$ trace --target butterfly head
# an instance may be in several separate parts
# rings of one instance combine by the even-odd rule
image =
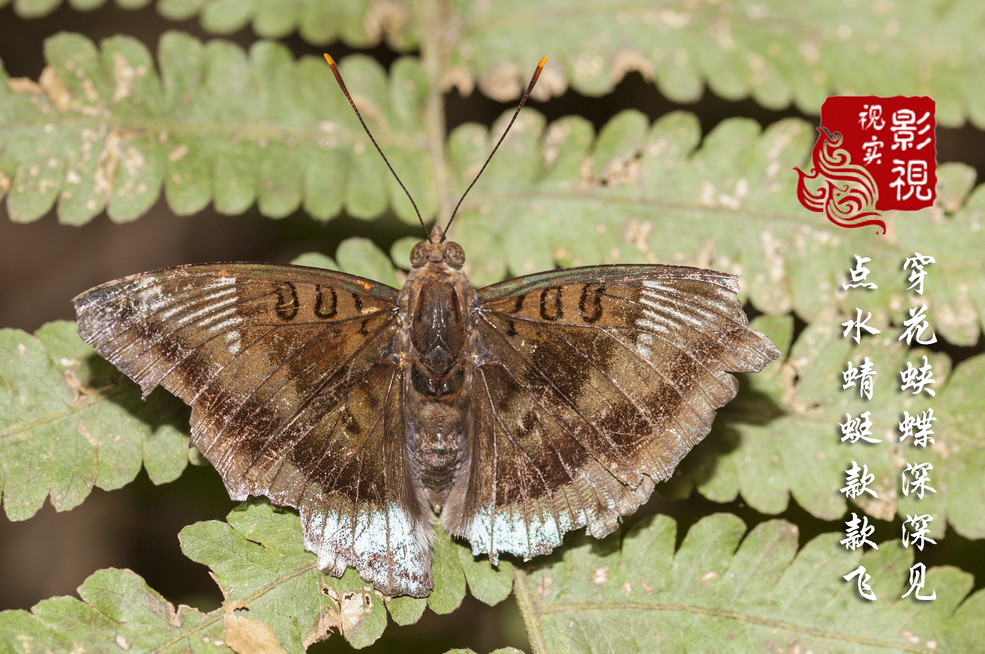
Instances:
[[[465,261],[465,255],[464,250],[458,243],[451,241],[438,242],[424,241],[415,245],[410,256],[412,268],[420,268],[429,263],[443,263],[454,269],[461,269]]]

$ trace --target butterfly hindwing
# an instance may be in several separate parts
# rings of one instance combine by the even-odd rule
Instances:
[[[384,594],[426,595],[431,589],[431,531],[427,492],[434,492],[445,530],[470,541],[474,553],[513,553],[527,558],[552,551],[566,532],[584,526],[599,539],[648,499],[656,483],[669,477],[683,456],[709,432],[716,410],[734,397],[738,386],[729,372],[759,371],[780,354],[768,339],[751,329],[736,296],[735,277],[712,271],[670,266],[602,266],[541,273],[472,291],[464,278],[428,272],[407,284],[471,298],[459,383],[446,351],[457,343],[453,326],[465,330],[455,307],[425,305],[418,316],[394,289],[360,278],[313,269],[246,264],[182,267],[134,276],[100,286],[76,298],[80,336],[140,385],[145,394],[160,384],[192,405],[192,441],[218,469],[232,498],[260,495],[300,510],[306,547],[318,555],[318,567],[338,577],[350,565]],[[421,483],[442,471],[422,469],[410,448],[448,448],[445,428],[421,421],[427,407],[451,407],[459,388],[466,394],[460,433],[463,449],[446,492]],[[417,374],[449,376],[412,383],[410,370],[424,362]],[[408,440],[415,424],[425,445]]]
[[[768,339],[751,328],[735,296],[737,286],[732,275],[691,268],[667,266],[606,266],[541,273],[480,289],[471,390],[472,429],[468,465],[461,470],[441,518],[447,531],[471,541],[474,553],[510,552],[527,558],[553,550],[567,531],[586,525],[593,536],[602,537],[615,529],[620,516],[630,514],[650,496],[655,482],[667,479],[683,456],[709,432],[716,410],[735,396],[738,384],[728,372],[758,371],[780,354]]]
[[[293,506],[300,510],[306,547],[318,554],[318,567],[338,576],[350,565],[385,594],[427,595],[431,587],[431,514],[412,482],[405,443],[404,374],[393,346],[398,329],[395,289],[368,280],[318,269],[250,264],[218,264],[180,267],[128,277],[93,289],[75,299],[80,335],[103,356],[140,385],[145,395],[160,384],[192,406],[192,441],[219,471],[232,498],[263,494],[277,504]]]

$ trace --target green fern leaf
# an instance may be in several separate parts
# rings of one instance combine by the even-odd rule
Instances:
[[[547,53],[557,64],[545,74],[540,91],[558,95],[569,87],[589,96],[606,94],[632,70],[655,82],[665,96],[677,102],[695,102],[707,87],[721,97],[734,100],[750,97],[764,107],[780,108],[793,104],[806,113],[816,113],[826,96],[865,93],[880,95],[930,95],[937,103],[937,118],[942,125],[957,126],[969,119],[979,126],[985,124],[985,113],[973,72],[982,58],[977,45],[982,23],[975,0],[833,7],[822,3],[806,5],[773,0],[742,8],[721,4],[692,6],[670,1],[617,8],[584,0],[536,5],[514,1],[488,4],[459,1],[437,7],[408,1],[325,3],[314,0],[159,0],[157,8],[166,19],[185,20],[198,16],[203,29],[214,34],[228,34],[249,27],[262,38],[280,38],[297,31],[309,43],[322,44],[339,38],[355,48],[377,45],[384,39],[398,51],[418,47],[429,17],[442,24],[455,26],[455,40],[449,43],[442,77],[468,93],[477,84],[484,94],[502,101],[512,100],[521,92],[529,66]],[[22,17],[44,16],[62,3],[58,0],[20,0],[14,8]],[[103,4],[103,0],[75,0],[71,5],[89,9]],[[136,9],[150,0],[117,0],[118,6]],[[866,66],[858,66],[858,49],[864,48]],[[618,32],[619,39],[605,37]]]
[[[783,521],[764,522],[744,536],[745,526],[733,515],[717,514],[698,521],[675,552],[675,522],[664,516],[643,519],[623,536],[616,535],[600,543],[578,539],[561,556],[517,572],[515,587],[534,651],[581,651],[603,645],[616,652],[636,648],[665,651],[687,647],[697,632],[703,647],[757,651],[772,643],[821,651],[971,651],[982,624],[983,591],[966,598],[973,583],[971,575],[950,567],[930,568],[925,581],[938,597],[915,615],[911,599],[901,599],[913,553],[885,542],[879,550],[848,552],[837,545],[837,534],[821,535],[797,552],[797,527]],[[202,522],[181,531],[182,547],[188,556],[211,567],[224,595],[223,607],[205,615],[187,607],[174,608],[131,572],[111,569],[96,572],[78,589],[82,601],[67,597],[45,600],[30,611],[0,612],[0,634],[20,651],[86,649],[99,652],[114,646],[130,651],[208,651],[250,643],[295,653],[337,631],[357,648],[376,641],[386,624],[386,603],[398,623],[412,605],[422,609],[425,601],[407,597],[386,601],[350,573],[338,580],[316,572],[313,556],[301,549],[296,515],[257,502],[244,504],[230,514],[228,523]],[[840,578],[861,564],[870,572],[878,602],[860,602],[853,585]],[[441,548],[435,566],[452,565]]]
[[[277,510],[261,500],[245,503],[228,515],[227,523],[214,521],[194,524],[181,531],[182,550],[192,559],[209,566],[222,590],[226,616],[240,611],[272,628],[278,640],[288,651],[301,651],[310,644],[329,636],[330,629],[339,632],[355,647],[366,646],[378,639],[387,624],[387,609],[397,624],[409,624],[419,619],[426,605],[437,613],[448,613],[459,607],[465,595],[466,578],[475,595],[488,603],[498,603],[509,594],[513,570],[508,562],[501,562],[497,570],[486,561],[475,561],[464,544],[452,541],[438,526],[433,567],[435,587],[428,599],[405,597],[384,599],[349,569],[340,580],[320,573],[315,566],[315,556],[303,549],[298,516],[294,512]]]
[[[906,313],[898,307],[913,302],[901,265],[916,252],[935,255],[939,262],[929,268],[925,300],[940,335],[958,345],[974,345],[985,321],[985,278],[977,274],[980,252],[985,251],[985,233],[976,227],[983,193],[968,193],[973,173],[961,164],[941,165],[942,195],[936,207],[918,212],[887,213],[888,235],[855,229],[849,239],[833,233],[823,216],[806,212],[796,200],[796,175],[791,169],[807,159],[815,129],[800,120],[781,120],[763,131],[749,119],[728,119],[703,137],[693,114],[672,113],[650,125],[643,115],[629,110],[612,118],[595,137],[584,118],[565,118],[548,125],[534,111],[521,114],[507,142],[508,165],[491,165],[465,202],[452,234],[469,253],[484,252],[482,261],[471,260],[470,278],[476,286],[553,267],[621,262],[656,262],[695,265],[741,274],[742,291],[758,309],[770,314],[796,313],[810,323],[834,305],[847,315],[862,299],[839,291],[856,253],[871,257],[872,277],[880,287],[864,296],[865,308],[884,323],[900,324]],[[449,139],[450,158],[456,184],[464,188],[504,126],[503,121],[487,130],[471,124],[454,131]]]
[[[104,209],[114,221],[133,220],[147,211],[163,190],[171,209],[180,215],[197,212],[212,200],[221,213],[241,213],[255,202],[263,215],[282,217],[302,207],[312,216],[326,220],[345,209],[349,215],[372,219],[390,207],[409,221],[417,217],[366,137],[323,61],[309,56],[295,63],[283,45],[258,41],[248,53],[222,40],[203,44],[177,32],[162,37],[159,49],[160,76],[147,49],[129,36],[106,39],[100,49],[80,35],[61,34],[46,41],[45,49],[50,65],[37,84],[0,75],[0,101],[5,129],[0,132],[0,174],[8,180],[8,210],[13,221],[35,221],[55,204],[62,223],[85,224]],[[387,80],[381,67],[367,57],[350,57],[341,65],[345,75],[361,81],[356,95],[382,146],[405,173],[425,214],[433,212],[431,166],[419,165],[428,159],[421,109],[427,85],[421,65],[410,58],[396,62]]]
[[[982,624],[983,591],[966,598],[973,582],[970,574],[945,566],[928,570],[926,592],[936,588],[938,600],[916,607],[912,598],[903,599],[913,552],[886,541],[878,550],[849,552],[838,545],[838,534],[819,535],[798,551],[798,529],[780,519],[762,523],[746,534],[744,524],[734,515],[718,514],[704,518],[693,526],[675,552],[675,522],[664,516],[642,520],[620,542],[586,543],[567,548],[558,561],[517,575],[516,590],[534,651],[692,651],[741,651],[908,652],[963,651],[969,628]],[[869,573],[877,601],[865,602],[857,596],[855,583],[841,579],[862,564]]]
[[[76,336],[74,322],[54,322],[43,327],[33,336],[17,329],[0,329],[0,488],[6,513],[11,520],[24,520],[35,514],[48,496],[56,510],[69,510],[83,501],[94,485],[107,490],[122,487],[136,476],[143,464],[154,483],[164,483],[177,477],[187,464],[187,411],[172,397],[164,393],[153,394],[146,403],[141,401],[139,389],[97,356]]]
[[[672,1],[615,7],[583,0],[535,5],[519,2],[476,3],[456,1],[446,19],[460,26],[448,62],[467,91],[473,75],[483,92],[502,101],[514,97],[525,80],[524,71],[546,53],[558,63],[543,85],[557,95],[569,86],[586,96],[607,94],[631,70],[655,81],[664,95],[677,102],[698,101],[705,86],[721,97],[733,100],[750,97],[764,107],[779,108],[793,104],[806,113],[815,114],[828,95],[930,95],[936,100],[938,122],[954,127],[969,119],[981,126],[985,121],[980,94],[967,92],[974,79],[972,62],[982,58],[977,45],[982,21],[974,1],[833,6],[822,3],[803,4],[774,0],[741,7],[727,4],[693,5]],[[865,52],[865,65],[858,65],[861,47]]]
[[[327,4],[318,0],[210,0],[159,0],[157,6],[161,14],[170,20],[187,20],[198,16],[205,31],[217,34],[228,34],[250,26],[256,34],[264,38],[280,38],[297,31],[304,40],[314,44],[321,44],[340,39],[354,47],[376,46],[384,39],[397,50],[406,50],[418,44],[421,27],[417,19],[418,8],[414,2],[369,3],[362,1]]]
[[[981,470],[985,463],[985,432],[971,405],[980,394],[985,357],[977,356],[962,362],[952,373],[948,355],[903,347],[891,331],[864,339],[858,347],[842,336],[843,315],[827,313],[806,328],[797,341],[789,347],[790,321],[764,317],[752,323],[789,353],[784,362],[756,375],[744,376],[741,395],[723,411],[711,435],[685,459],[673,481],[658,488],[671,497],[686,497],[693,487],[709,499],[725,503],[740,496],[753,508],[768,515],[786,511],[790,497],[816,517],[833,521],[853,509],[839,492],[852,459],[864,463],[875,476],[876,500],[864,494],[856,504],[868,515],[885,520],[917,513],[934,515],[930,530],[937,537],[943,537],[946,521],[967,538],[985,538],[985,519],[974,508]],[[931,406],[940,418],[934,429],[939,435],[933,447],[915,448],[910,442],[900,443],[898,424],[904,410],[914,415]],[[899,489],[903,460],[932,463],[934,480],[941,482],[937,494],[928,493],[922,500],[903,496]],[[861,400],[857,389],[841,390],[841,373],[849,360],[856,364],[867,356],[876,363],[877,376],[872,400]],[[899,392],[899,374],[909,360],[918,368],[925,353],[933,368],[935,397]],[[883,442],[876,446],[842,443],[838,424],[865,411],[871,412],[872,434]]]
[[[190,652],[206,654],[232,651],[225,647],[221,611],[204,614],[188,606],[180,606],[177,610],[131,570],[103,569],[91,575],[78,589],[80,599],[62,596],[44,600],[33,607],[31,611],[0,611],[0,641],[6,644],[11,652],[62,652],[79,651],[102,652],[114,651],[143,652]]]
[[[917,251],[940,257],[933,271],[928,304],[942,336],[961,346],[975,343],[985,318],[985,280],[971,273],[985,244],[985,233],[975,229],[980,193],[970,193],[971,170],[956,164],[941,166],[942,194],[937,207],[910,215],[888,214],[889,236],[858,232],[851,240],[831,237],[827,223],[796,204],[794,167],[805,161],[815,130],[801,120],[780,121],[764,131],[748,119],[728,119],[703,138],[693,115],[674,113],[650,125],[642,114],[628,111],[613,118],[596,136],[583,118],[562,119],[548,126],[535,111],[520,116],[506,147],[510,165],[492,165],[466,202],[453,234],[472,253],[483,253],[470,267],[475,285],[554,266],[608,262],[658,261],[703,265],[744,275],[744,291],[763,312],[778,314],[793,310],[809,322],[833,303],[847,311],[854,299],[836,292],[840,281],[831,271],[845,270],[857,251],[871,257],[880,288],[865,299],[877,318],[900,320],[894,309],[908,297],[900,263]],[[14,220],[34,220],[56,201],[63,221],[86,221],[103,208],[117,220],[133,219],[148,208],[162,187],[175,212],[196,212],[212,199],[222,212],[243,212],[255,201],[263,214],[280,217],[302,205],[315,217],[329,217],[343,210],[361,217],[377,216],[391,207],[408,222],[416,219],[407,199],[376,156],[322,65],[308,58],[294,64],[282,47],[260,42],[249,54],[221,41],[203,45],[174,33],[161,41],[161,80],[157,80],[147,52],[128,39],[108,40],[100,53],[82,38],[64,35],[48,41],[49,58],[63,63],[39,85],[14,84],[1,99],[15,116],[0,137],[7,150],[0,172],[11,180],[8,207]],[[424,69],[410,58],[397,63],[388,80],[377,65],[357,56],[344,62],[347,73],[360,81],[359,99],[395,165],[418,196],[425,216],[449,193],[435,186],[445,168],[425,165],[429,137],[423,128]],[[503,127],[502,122],[489,132],[474,125],[462,126],[449,139],[450,186],[464,190]],[[64,139],[75,144],[65,155]],[[39,112],[53,120],[36,121]],[[797,265],[807,257],[814,265]]]

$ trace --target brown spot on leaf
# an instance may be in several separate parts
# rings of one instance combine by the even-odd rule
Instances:
[[[649,238],[653,228],[653,223],[648,221],[632,218],[627,221],[623,235],[623,240],[641,252],[650,252]]]
[[[121,52],[115,50],[112,54],[113,64],[113,76],[114,86],[112,100],[114,103],[123,100],[129,96],[135,80],[142,76],[141,72],[146,72],[132,65]]]
[[[397,37],[406,27],[410,20],[409,12],[406,7],[391,0],[372,0],[363,18],[363,26],[368,37],[376,42],[380,41],[385,37]]]
[[[15,93],[35,95],[39,95],[44,92],[40,85],[28,78],[11,78],[7,80],[8,88]]]
[[[367,587],[358,592],[348,592],[342,595],[339,612],[340,612],[339,626],[343,634],[349,632],[360,624],[366,615],[372,611],[373,604],[371,588]]]
[[[61,112],[67,111],[71,103],[71,96],[66,86],[52,66],[47,66],[43,70],[39,78],[39,84],[41,88],[48,97],[54,107]]]
[[[606,186],[635,186],[639,184],[640,164],[640,152],[635,152],[611,161],[607,164],[601,174],[601,182]]]
[[[86,427],[85,424],[80,421],[78,429],[79,432],[85,439],[94,449],[98,449],[99,445],[98,441],[92,435]]]
[[[168,157],[171,162],[175,162],[185,157],[189,150],[188,146],[184,144],[180,144],[169,153]]]
[[[98,155],[97,166],[94,172],[94,190],[107,201],[112,195],[117,171],[120,160],[121,140],[120,134],[114,129],[108,135]]]
[[[578,168],[578,190],[585,190],[594,188],[598,185],[594,176],[592,159],[588,157],[584,157],[581,161]]]
[[[615,57],[611,61],[610,73],[611,79],[615,82],[620,81],[627,73],[635,71],[639,72],[645,80],[652,80],[655,72],[655,67],[653,61],[649,58],[634,50],[625,49],[616,53]]]
[[[716,571],[712,570],[705,573],[701,576],[699,580],[703,583],[707,583],[718,579],[719,575]]]
[[[314,643],[327,639],[333,630],[337,630],[343,635],[357,627],[372,610],[373,606],[373,591],[371,587],[367,586],[360,591],[345,592],[341,595],[331,586],[323,585],[321,592],[332,601],[333,605],[325,610],[319,617],[315,625],[302,640],[305,648]]]
[[[510,101],[518,97],[523,93],[526,81],[524,71],[516,62],[506,61],[498,64],[490,71],[481,77],[479,81],[479,87],[483,94],[495,100],[502,102]]]
[[[859,496],[855,501],[858,506],[869,515],[882,520],[891,520],[896,516],[897,504],[895,492],[895,480],[890,480],[880,477],[873,488],[879,497],[872,497],[866,494]]]
[[[474,80],[467,67],[461,66],[454,66],[445,70],[440,81],[440,87],[444,92],[453,88],[458,90],[461,95],[468,96],[474,91],[475,85]]]
[[[271,628],[265,624],[256,620],[234,613],[237,603],[224,604],[225,643],[238,654],[280,654],[285,652]]]
[[[320,642],[329,638],[333,629],[337,629],[339,614],[337,609],[324,612],[320,615],[315,625],[304,637],[302,643],[306,649],[315,643]]]

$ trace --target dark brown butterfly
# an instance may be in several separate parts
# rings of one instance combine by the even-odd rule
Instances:
[[[214,464],[234,500],[259,494],[300,511],[306,548],[318,555],[318,568],[339,577],[349,565],[384,594],[425,596],[430,592],[434,512],[448,533],[469,540],[474,554],[487,553],[495,563],[500,551],[528,558],[551,551],[568,531],[582,527],[600,539],[649,498],[656,482],[667,479],[684,455],[709,432],[716,410],[736,396],[737,382],[727,371],[757,372],[780,355],[768,338],[751,329],[737,299],[734,275],[679,266],[619,265],[576,268],[535,274],[474,290],[463,272],[464,250],[446,239],[447,226],[413,248],[409,277],[401,290],[348,274],[301,267],[241,263],[185,266],[132,276],[96,287],[75,298],[80,336],[139,385],[145,395],[160,384],[192,406],[191,441]],[[542,60],[516,112],[521,108],[544,65]]]

